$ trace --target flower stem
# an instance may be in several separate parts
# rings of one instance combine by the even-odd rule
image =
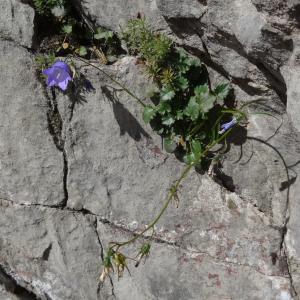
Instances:
[[[209,151],[212,148],[217,144],[227,137],[227,136],[231,131],[233,129],[230,129],[222,135],[217,139],[207,146],[205,151],[202,153],[197,161],[188,165],[183,171],[173,187],[170,191],[169,195],[166,200],[161,210],[154,220],[142,231],[138,234],[136,235],[132,238],[126,241],[121,243],[119,242],[113,242],[109,243],[114,245],[111,248],[116,247],[117,250],[122,247],[124,246],[132,243],[139,238],[145,233],[156,225],[168,207],[175,194],[177,193],[178,189],[178,188],[181,183],[186,177],[189,172],[193,166],[200,162],[201,158],[205,156]]]
[[[123,89],[123,90],[138,102],[141,106],[146,107],[146,105],[139,97],[134,94],[121,83],[115,79],[105,71],[97,66],[96,66],[88,61],[80,57],[74,55],[71,57],[74,57],[79,60],[85,63],[90,66],[94,67],[95,68],[101,72],[113,82]]]

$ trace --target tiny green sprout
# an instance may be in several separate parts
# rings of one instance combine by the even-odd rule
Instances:
[[[163,71],[161,77],[161,81],[163,85],[171,85],[173,82],[175,78],[175,75],[173,70],[170,67],[164,70]]]
[[[87,54],[87,48],[83,46],[80,46],[79,50],[78,48],[78,54],[81,56],[86,56]]]
[[[33,0],[33,3],[36,10],[39,14],[44,15],[50,14],[52,9],[56,7],[63,7],[65,3],[65,0]]]
[[[156,113],[156,109],[152,106],[148,105],[150,106],[146,106],[144,109],[143,115],[143,119],[145,123],[149,123],[154,117]]]
[[[105,30],[101,28],[97,28],[96,33],[95,35],[94,33],[94,37],[97,41],[98,40],[104,39],[106,41],[112,38],[113,38],[114,34],[114,32],[113,31]]]
[[[144,243],[140,249],[138,254],[137,257],[137,261],[135,265],[135,267],[138,267],[142,259],[144,258],[144,262],[147,259],[150,253],[151,245],[148,243]]]
[[[72,26],[73,25],[68,24],[66,26],[65,24],[62,28],[63,33],[67,34],[71,34],[73,29]]]
[[[51,53],[47,55],[41,54],[36,56],[35,59],[35,60],[37,67],[38,70],[42,71],[47,68],[55,62],[56,58],[54,54],[52,53]]]
[[[164,147],[165,151],[169,153],[173,153],[176,149],[177,148],[177,144],[172,138],[168,138],[168,137],[164,139]]]

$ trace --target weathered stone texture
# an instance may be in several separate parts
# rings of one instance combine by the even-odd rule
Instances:
[[[14,41],[16,43],[26,47],[32,47],[33,41],[34,30],[34,26],[33,22],[35,13],[34,14],[34,9],[27,4],[23,4],[20,0],[1,0],[0,5],[0,12],[1,10],[0,19],[0,36],[3,38]]]
[[[200,55],[209,64],[238,84],[243,89],[252,95],[263,95],[270,88],[275,89],[282,101],[286,101],[286,91],[288,87],[289,111],[293,117],[295,126],[299,129],[299,105],[297,105],[297,96],[295,84],[289,82],[289,77],[284,78],[282,68],[288,65],[289,71],[293,74],[298,73],[296,64],[289,64],[289,60],[294,50],[297,41],[299,22],[299,1],[255,1],[247,0],[221,1],[217,0],[197,1],[192,0],[188,1],[155,0],[149,1],[133,1],[129,2],[119,1],[112,5],[107,5],[94,0],[82,1],[82,10],[100,25],[117,30],[119,30],[119,25],[136,16],[137,12],[144,12],[147,20],[153,27],[168,32],[177,42],[181,43],[196,54]],[[292,80],[296,80],[294,74]]]
[[[0,114],[1,119],[0,130],[0,198],[9,200],[20,203],[41,203],[49,205],[53,205],[61,203],[64,199],[63,192],[63,161],[62,154],[58,151],[48,130],[47,111],[48,108],[47,101],[42,92],[41,84],[37,81],[34,60],[27,50],[16,46],[12,42],[0,40],[0,78],[1,86],[0,101],[1,105]]]
[[[100,257],[102,249],[97,236],[93,218],[86,217],[80,214],[47,208],[13,207],[1,208],[1,233],[0,264],[20,285],[32,291],[42,299],[97,299],[97,285],[101,261]]]
[[[161,148],[161,139],[141,120],[141,108],[125,93],[92,67],[82,67],[81,71],[94,87],[88,93],[74,89],[64,94],[56,90],[54,96],[46,92],[35,74],[33,56],[22,46],[31,47],[33,32],[33,10],[26,4],[11,0],[0,4],[4,13],[0,17],[0,251],[0,300],[37,299],[58,300],[133,299],[261,300],[296,300],[300,292],[299,185],[298,181],[300,149],[299,122],[299,112],[297,80],[299,76],[298,49],[299,1],[252,0],[240,1],[201,0],[177,1],[158,0],[144,1],[77,1],[86,17],[94,20],[99,24],[115,30],[142,11],[155,29],[163,30],[209,65],[209,72],[212,86],[225,79],[232,82],[236,102],[247,102],[262,97],[268,101],[250,108],[251,112],[271,112],[275,117],[253,114],[245,126],[237,129],[220,164],[215,167],[210,176],[192,171],[180,188],[178,209],[173,202],[163,219],[157,224],[149,260],[136,269],[131,264],[132,277],[127,275],[119,281],[114,277],[98,287],[98,282],[104,251],[110,240],[125,240],[131,237],[133,231],[141,231],[160,209],[171,185],[185,166]],[[143,69],[133,57],[124,57],[111,66],[104,66],[105,70],[121,81],[137,95],[144,97],[151,84]],[[286,98],[289,115],[284,111]],[[130,247],[126,253],[133,255]]]
[[[197,300],[212,299],[260,299],[277,300],[292,299],[289,290],[289,282],[286,278],[274,276],[267,276],[252,268],[246,265],[221,261],[205,253],[190,251],[184,251],[176,246],[160,244],[154,244],[148,261],[133,272],[131,276],[126,276],[120,281],[114,280],[114,291],[118,299],[126,300],[151,299],[166,299],[170,300],[177,299],[193,299]],[[104,236],[103,242],[105,243],[112,239],[119,238],[125,238],[126,236],[108,226],[99,223],[98,232]]]

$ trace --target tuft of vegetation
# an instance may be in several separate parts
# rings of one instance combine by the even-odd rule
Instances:
[[[43,70],[47,68],[53,64],[57,58],[56,57],[54,53],[49,53],[51,54],[41,54],[36,56],[35,58],[36,66],[37,64],[37,69],[42,71]]]
[[[177,47],[168,37],[163,34],[153,32],[147,25],[144,19],[129,20],[129,22],[122,35],[126,42],[130,53],[139,55],[144,61],[148,72],[154,79],[158,88],[151,98],[154,105],[147,105],[144,109],[143,118],[146,123],[150,123],[155,131],[164,137],[165,151],[181,153],[187,164],[198,162],[202,151],[219,136],[220,124],[233,115],[227,112],[224,102],[230,91],[230,86],[227,84],[221,84],[212,89],[209,86],[209,82],[206,69],[199,59],[188,54],[185,50]]]
[[[146,61],[148,73],[156,78],[166,66],[165,65],[170,55],[173,43],[168,37],[162,34],[152,32],[148,27],[144,19],[135,19],[129,21],[126,28],[122,31],[122,38],[127,44],[130,54],[136,55],[137,54]]]
[[[43,15],[50,14],[51,10],[56,7],[64,7],[65,3],[65,0],[33,0],[34,5],[37,12],[41,15]]]

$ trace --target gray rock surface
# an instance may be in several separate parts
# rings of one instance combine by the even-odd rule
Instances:
[[[95,220],[80,214],[48,208],[17,206],[1,207],[1,235],[0,264],[6,272],[16,280],[20,286],[34,292],[40,299],[97,299],[97,284],[101,262],[100,258],[101,250],[94,225]]]
[[[0,299],[11,300],[19,300],[18,297],[13,294],[10,293],[6,291],[6,289],[4,287],[0,286]]]
[[[34,61],[28,51],[20,47],[15,46],[14,42],[4,41],[0,41],[0,72],[1,90],[0,97],[1,107],[0,114],[1,118],[0,131],[0,198],[20,203],[39,203],[49,205],[53,205],[61,203],[64,199],[63,181],[64,173],[64,169],[63,156],[54,145],[52,137],[49,133],[47,117],[48,105],[48,101],[42,92],[41,85],[36,78],[36,73]]]
[[[0,36],[3,38],[14,41],[16,43],[26,47],[32,47],[34,31],[34,26],[33,22],[35,13],[34,14],[34,9],[27,4],[23,4],[21,0],[1,0],[0,7],[1,14],[0,15]]]
[[[294,125],[300,132],[299,101],[300,92],[299,85],[300,63],[299,58],[300,50],[300,46],[299,31],[294,39],[294,49],[293,53],[288,62],[286,66],[282,67],[282,72],[286,82],[287,86],[287,110],[290,115]]]
[[[33,57],[24,47],[31,47],[33,32],[33,9],[18,1],[5,1],[0,19],[0,275],[0,300],[32,299],[63,300],[128,299],[267,300],[298,300],[300,293],[300,234],[299,202],[300,186],[297,175],[300,171],[300,140],[297,114],[299,110],[297,81],[298,75],[297,33],[299,5],[297,1],[255,0],[225,2],[216,0],[198,1],[115,1],[111,3],[92,0],[78,2],[87,17],[96,20],[99,24],[116,30],[139,11],[144,13],[154,28],[166,31],[178,42],[208,63],[212,86],[225,79],[233,82],[235,101],[246,102],[262,97],[267,100],[263,105],[249,106],[250,111],[271,112],[277,118],[253,114],[244,128],[239,128],[229,144],[223,160],[207,175],[191,172],[180,188],[178,209],[173,203],[156,227],[149,260],[136,269],[130,264],[132,276],[126,274],[120,281],[115,276],[98,286],[104,252],[111,240],[127,240],[135,232],[141,231],[158,212],[171,186],[185,166],[161,148],[161,139],[141,120],[141,108],[127,95],[96,70],[90,67],[81,67],[81,71],[94,87],[88,92],[74,89],[64,94],[56,91],[54,95],[45,89],[36,76]],[[142,98],[152,86],[141,67],[133,57],[124,57],[113,65],[102,67]],[[21,13],[20,17],[10,22],[12,16]],[[125,252],[132,256],[133,247]],[[289,115],[285,111],[285,98]]]
[[[270,299],[292,299],[289,290],[289,280],[280,276],[268,276],[246,265],[219,260],[205,253],[190,251],[185,251],[173,245],[165,245],[161,243],[153,244],[151,255],[146,263],[137,269],[132,271],[132,276],[127,276],[118,282],[114,282],[114,291],[117,298],[127,300],[131,299],[135,300],[142,299],[192,299],[196,300],[203,299]],[[119,231],[115,230],[108,226],[102,225],[99,221],[98,232],[107,238],[103,242],[107,242],[113,238],[119,237]],[[119,238],[125,238],[124,234]]]

